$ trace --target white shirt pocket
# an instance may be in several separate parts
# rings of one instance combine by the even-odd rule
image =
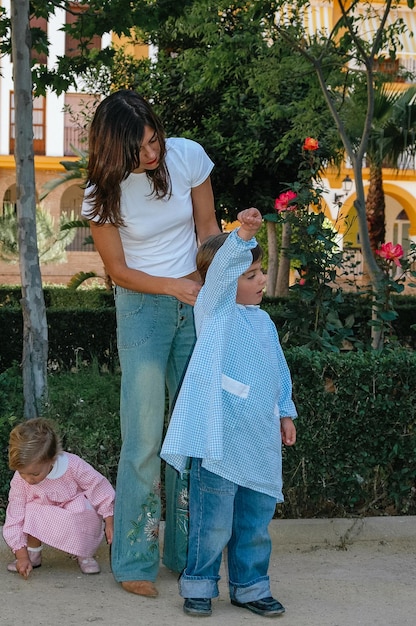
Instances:
[[[226,391],[244,399],[248,397],[250,386],[229,377],[222,373],[222,389]]]

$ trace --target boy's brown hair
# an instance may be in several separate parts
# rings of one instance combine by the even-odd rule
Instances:
[[[202,243],[198,250],[196,260],[197,268],[203,284],[205,283],[206,275],[209,267],[218,249],[222,246],[229,234],[230,233],[221,233],[209,237]],[[263,252],[259,244],[255,248],[251,249],[252,256],[254,262],[262,258]]]

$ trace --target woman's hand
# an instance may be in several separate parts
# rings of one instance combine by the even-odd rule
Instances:
[[[104,519],[104,526],[105,524],[104,530],[106,538],[107,544],[110,545],[112,544],[114,529],[114,520],[113,516],[110,516]]]
[[[186,278],[180,278],[176,279],[171,279],[172,283],[168,290],[169,294],[175,297],[182,302],[193,306],[194,305],[198,295],[201,288],[201,284],[193,280]]]

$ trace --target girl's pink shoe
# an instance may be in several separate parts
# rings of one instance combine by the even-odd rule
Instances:
[[[96,574],[100,573],[100,567],[97,561],[92,557],[77,557],[77,559],[80,569],[83,574]]]

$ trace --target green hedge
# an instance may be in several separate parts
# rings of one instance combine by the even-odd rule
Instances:
[[[62,367],[67,368],[73,367],[85,362],[91,363],[94,358],[101,364],[111,369],[118,363],[116,341],[116,324],[114,308],[104,308],[63,310],[53,309],[47,309],[48,336],[48,359],[49,367],[52,371]],[[0,371],[7,369],[15,362],[20,363],[22,356],[22,327],[23,323],[21,310],[12,306],[0,308],[0,326],[2,330],[2,337],[0,347]]]
[[[393,339],[402,345],[416,350],[416,296],[392,296],[393,303],[398,316],[391,324],[392,328]],[[368,323],[371,318],[371,302],[368,297],[347,293],[343,295],[344,302],[337,305],[339,316],[343,323],[352,315],[354,319],[353,332],[355,339],[359,339],[365,345],[370,345],[370,337],[371,331]],[[275,323],[280,335],[284,337],[287,319],[296,315],[299,305],[294,308],[291,305],[291,297],[287,298],[263,298],[262,306],[269,314]]]
[[[371,352],[339,354],[313,352],[300,348],[286,352],[294,384],[294,397],[299,412],[297,445],[284,450],[284,467],[286,500],[281,513],[289,517],[328,516],[342,516],[350,514],[416,514],[416,354],[412,351],[398,350],[380,355]]]
[[[276,516],[289,518],[363,516],[368,515],[415,515],[416,508],[416,355],[413,351],[397,350],[380,355],[373,353],[351,353],[341,354],[313,352],[302,348],[285,351],[292,374],[295,400],[299,414],[297,425],[298,440],[294,447],[283,449],[283,465],[285,503],[277,507]],[[50,375],[50,402],[48,416],[56,421],[63,435],[65,447],[84,457],[114,482],[119,452],[118,397],[120,373],[103,372],[96,365]],[[10,473],[7,468],[6,449],[13,416],[20,416],[22,396],[18,367],[0,374],[0,446],[4,453],[0,458],[0,520],[7,500],[7,489]]]
[[[112,291],[100,288],[90,289],[68,289],[67,287],[55,286],[50,286],[43,289],[45,304],[47,308],[71,309],[78,308],[82,308],[86,309],[91,308],[114,307],[114,299]],[[9,306],[14,307],[20,307],[21,293],[21,288],[17,286],[0,285],[0,308]]]
[[[49,361],[50,370],[54,370],[61,367],[70,368],[82,362],[90,362],[94,359],[111,369],[117,362],[115,310],[113,292],[102,289],[84,289],[72,290],[65,287],[52,287],[44,287],[44,295],[47,312]],[[0,286],[0,326],[2,330],[2,339],[0,345],[0,372],[21,361],[22,355],[22,332],[23,320],[20,306],[21,292],[19,287]]]
[[[49,287],[44,290],[46,303],[49,340],[49,362],[51,369],[62,367],[70,368],[84,361],[91,362],[92,358],[96,358],[100,364],[112,369],[118,361],[116,346],[116,330],[114,300],[112,292],[102,289],[80,290],[72,290],[62,287]],[[20,303],[20,288],[0,288],[0,326],[2,330],[2,339],[0,343],[0,372],[21,361],[22,349],[22,317]],[[399,343],[416,350],[416,298],[408,296],[399,296],[394,301],[399,318],[392,323]],[[340,313],[343,320],[353,313],[355,318],[354,335],[365,343],[369,343],[370,329],[367,322],[370,318],[370,307],[368,299],[346,294]],[[290,300],[281,298],[264,298],[262,306],[269,313],[283,338],[287,311],[290,305]]]

